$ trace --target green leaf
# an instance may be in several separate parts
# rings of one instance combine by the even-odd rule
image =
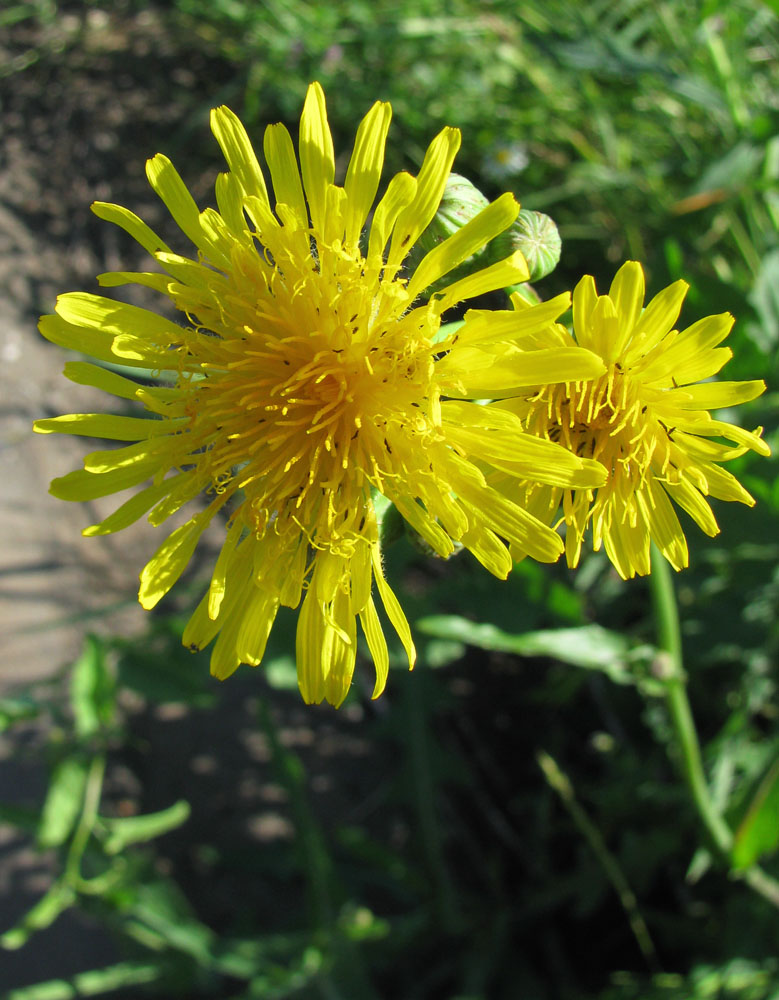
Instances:
[[[81,811],[87,777],[87,763],[77,757],[67,757],[55,767],[44,805],[38,835],[38,842],[41,847],[55,847],[63,844],[71,832]]]
[[[545,656],[583,668],[600,670],[619,684],[652,684],[651,680],[638,676],[633,666],[650,659],[655,650],[647,646],[635,647],[627,637],[594,624],[573,628],[534,631],[517,635],[506,632],[491,624],[475,623],[459,616],[440,615],[423,618],[416,625],[421,632],[450,640],[458,640],[485,650],[506,652],[528,657]],[[659,692],[661,684],[655,682]]]
[[[96,996],[126,986],[133,986],[158,981],[166,970],[163,965],[148,961],[118,963],[114,965],[79,973],[68,980],[51,980],[12,990],[4,996],[4,1000],[74,1000],[78,997]]]
[[[189,956],[203,968],[214,968],[218,965],[214,950],[218,940],[213,932],[193,915],[188,902],[176,884],[167,880],[160,880],[139,885],[135,901],[125,915],[129,919],[125,926],[127,933],[134,933],[134,926],[140,925],[141,934],[138,938],[148,944],[154,941],[154,947],[164,946]]]
[[[148,841],[180,826],[190,817],[190,807],[187,801],[180,800],[167,808],[154,813],[124,818],[102,818],[102,822],[107,829],[108,835],[104,843],[104,850],[109,854],[117,854],[133,843]]]
[[[107,668],[104,644],[96,637],[91,635],[86,638],[85,646],[82,654],[73,667],[71,678],[70,694],[76,732],[80,738],[85,739],[95,734],[112,717],[114,704],[114,682]]]
[[[749,296],[750,303],[756,311],[759,322],[748,324],[748,332],[760,349],[767,353],[773,349],[779,341],[779,250],[773,250],[763,257],[758,275]]]
[[[0,938],[0,945],[9,950],[14,950],[22,947],[34,932],[49,927],[59,915],[75,901],[75,893],[72,887],[62,881],[57,881],[49,890],[33,907],[17,925],[4,933]]]
[[[779,847],[779,759],[776,759],[760,783],[745,816],[736,832],[732,853],[732,860],[735,867],[739,869],[748,868],[758,860],[762,855],[772,853]]]
[[[8,698],[0,699],[0,733],[16,722],[33,718],[37,716],[41,708],[31,697],[20,697],[18,698]]]

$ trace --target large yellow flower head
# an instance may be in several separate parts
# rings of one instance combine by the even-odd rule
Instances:
[[[520,553],[551,562],[563,549],[557,534],[485,482],[484,462],[555,486],[598,485],[603,470],[551,443],[524,436],[517,417],[495,417],[471,398],[504,398],[546,378],[589,378],[604,369],[595,354],[576,348],[507,353],[482,333],[457,361],[470,325],[448,338],[440,331],[442,313],[458,301],[528,278],[521,254],[451,284],[427,299],[421,294],[513,222],[519,206],[506,194],[422,259],[412,276],[402,270],[408,253],[437,210],[460,140],[459,131],[447,127],[430,144],[417,178],[405,173],[393,177],[375,208],[391,111],[378,101],[361,123],[342,187],[335,184],[335,156],[321,87],[311,85],[300,124],[299,159],[284,125],[272,125],[265,131],[264,150],[273,185],[274,204],[245,129],[224,106],[212,112],[212,128],[230,167],[216,182],[216,209],[199,210],[170,161],[160,154],[148,162],[149,181],[198,252],[194,260],[174,252],[134,214],[116,205],[94,204],[95,214],[124,228],[153,256],[162,271],[100,275],[103,286],[136,282],[166,294],[186,317],[186,326],[113,299],[82,293],[64,294],[39,327],[46,338],[107,363],[169,374],[168,384],[141,384],[97,364],[69,362],[67,377],[144,405],[146,417],[79,414],[37,421],[38,432],[62,431],[134,443],[87,456],[84,468],[52,482],[54,496],[84,501],[148,483],[87,535],[118,531],[146,514],[154,526],[202,495],[207,503],[168,536],[141,574],[140,602],[151,609],[179,578],[209,521],[223,512],[227,533],[208,590],[185,630],[184,643],[200,649],[215,639],[211,672],[224,679],[242,663],[259,665],[279,605],[298,607],[297,658],[300,688],[306,701],[340,703],[348,691],[355,663],[358,619],[377,673],[374,694],[381,693],[388,671],[388,650],[374,596],[374,588],[413,665],[415,653],[407,620],[383,574],[374,496],[382,493],[442,557],[460,541],[496,576],[506,577],[512,561],[504,540]],[[512,336],[546,328],[569,304],[566,295],[521,317]],[[478,394],[467,387],[473,357],[478,357]]]
[[[604,545],[611,562],[624,579],[650,572],[650,539],[678,571],[688,565],[688,548],[672,499],[711,537],[719,530],[706,496],[754,505],[754,499],[721,464],[751,449],[765,456],[771,452],[759,434],[712,417],[711,411],[752,400],[765,391],[764,381],[709,381],[731,357],[731,349],[719,346],[735,322],[730,314],[710,315],[680,332],[674,329],[688,286],[679,280],[660,292],[643,309],[645,286],[641,264],[629,261],[618,270],[607,295],[598,296],[593,278],[585,275],[573,293],[573,337],[560,325],[518,342],[525,347],[580,344],[601,357],[606,370],[597,377],[556,384],[539,384],[511,401],[497,403],[520,417],[525,430],[546,440],[562,443],[573,454],[594,458],[605,467],[608,479],[602,487],[570,490],[527,482],[520,494],[504,477],[502,486],[548,524],[556,518],[562,503],[568,565],[577,566],[585,533],[591,526],[594,550]]]

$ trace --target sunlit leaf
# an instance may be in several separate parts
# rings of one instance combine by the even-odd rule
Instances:
[[[752,865],[763,855],[773,853],[779,846],[779,758],[770,768],[759,785],[745,816],[736,832],[732,854],[733,865],[738,868],[746,868]]]

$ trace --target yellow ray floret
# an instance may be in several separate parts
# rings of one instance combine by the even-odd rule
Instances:
[[[598,489],[585,486],[574,489],[529,478],[520,488],[503,473],[493,475],[497,485],[547,523],[564,521],[566,558],[571,567],[578,564],[584,535],[591,528],[594,549],[603,547],[623,579],[650,572],[650,540],[678,571],[689,564],[686,539],[671,500],[688,513],[707,535],[719,530],[706,496],[754,504],[752,497],[720,464],[752,449],[762,455],[771,454],[759,428],[753,431],[713,418],[709,410],[736,405],[756,398],[766,389],[763,381],[730,382],[726,381],[700,382],[717,374],[732,354],[720,346],[734,323],[730,314],[709,316],[680,331],[674,329],[688,285],[679,280],[655,296],[644,309],[644,272],[637,262],[628,262],[618,270],[607,296],[598,296],[592,276],[583,278],[573,293],[573,337],[562,326],[525,337],[518,344],[540,355],[551,344],[585,347],[603,361],[604,371],[586,379],[570,379],[553,385],[547,380],[516,393],[510,401],[494,404],[497,412],[517,415],[524,429],[542,440],[560,443],[572,454],[600,462],[607,473],[607,483]],[[528,310],[517,298],[518,324]]]
[[[264,143],[270,186],[240,119],[225,107],[213,110],[210,123],[230,169],[216,180],[217,209],[200,210],[170,161],[160,154],[148,162],[148,179],[195,250],[188,256],[167,245],[133,213],[115,205],[95,204],[95,213],[125,229],[154,257],[156,269],[147,273],[115,272],[99,276],[106,288],[134,281],[167,296],[181,313],[181,324],[110,298],[76,292],[61,296],[40,327],[46,338],[112,366],[69,361],[66,377],[136,403],[144,416],[81,414],[40,420],[37,431],[78,433],[128,443],[114,450],[92,452],[82,468],[53,482],[52,493],[67,500],[86,500],[133,488],[137,490],[88,535],[121,530],[145,515],[155,527],[191,502],[197,512],[167,536],[141,574],[140,602],[151,609],[179,579],[207,526],[219,517],[227,530],[208,588],[185,630],[184,643],[198,649],[213,641],[212,672],[225,678],[242,663],[259,665],[279,606],[300,607],[297,637],[298,678],[305,701],[340,704],[349,690],[357,656],[358,622],[376,671],[375,696],[384,688],[390,657],[379,610],[396,631],[411,666],[415,655],[409,624],[383,572],[374,496],[383,493],[440,555],[447,556],[460,541],[493,573],[504,578],[512,566],[509,550],[551,562],[564,548],[555,530],[486,482],[490,469],[556,487],[597,487],[605,479],[601,465],[523,432],[520,417],[506,412],[492,420],[474,398],[504,399],[525,392],[529,382],[600,378],[606,367],[592,349],[534,342],[570,304],[566,295],[516,316],[511,330],[476,311],[450,339],[440,333],[442,312],[459,301],[528,278],[520,254],[441,289],[442,279],[514,221],[519,206],[506,194],[420,261],[415,274],[403,272],[412,244],[435,215],[461,136],[447,127],[432,141],[416,178],[404,172],[391,179],[377,205],[391,107],[377,102],[361,123],[342,187],[335,184],[335,155],[321,86],[311,85],[300,124],[299,167],[293,142],[283,124],[267,128]],[[144,382],[116,373],[122,367],[149,372]]]

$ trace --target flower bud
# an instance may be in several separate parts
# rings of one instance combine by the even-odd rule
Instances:
[[[437,213],[430,224],[417,240],[408,260],[409,270],[413,271],[428,252],[456,233],[489,205],[489,200],[466,178],[455,173],[450,173]],[[488,248],[482,248],[432,285],[430,291],[443,287],[486,266],[488,255]]]
[[[494,261],[505,259],[517,250],[521,251],[527,262],[531,281],[536,281],[552,272],[559,261],[561,253],[561,241],[557,227],[550,217],[540,212],[529,210],[521,210],[517,219],[508,230],[496,237],[490,245],[490,258]]]
[[[450,173],[438,210],[433,220],[416,242],[423,255],[429,252],[446,239],[453,235],[489,205],[489,200],[466,178],[455,173]]]

